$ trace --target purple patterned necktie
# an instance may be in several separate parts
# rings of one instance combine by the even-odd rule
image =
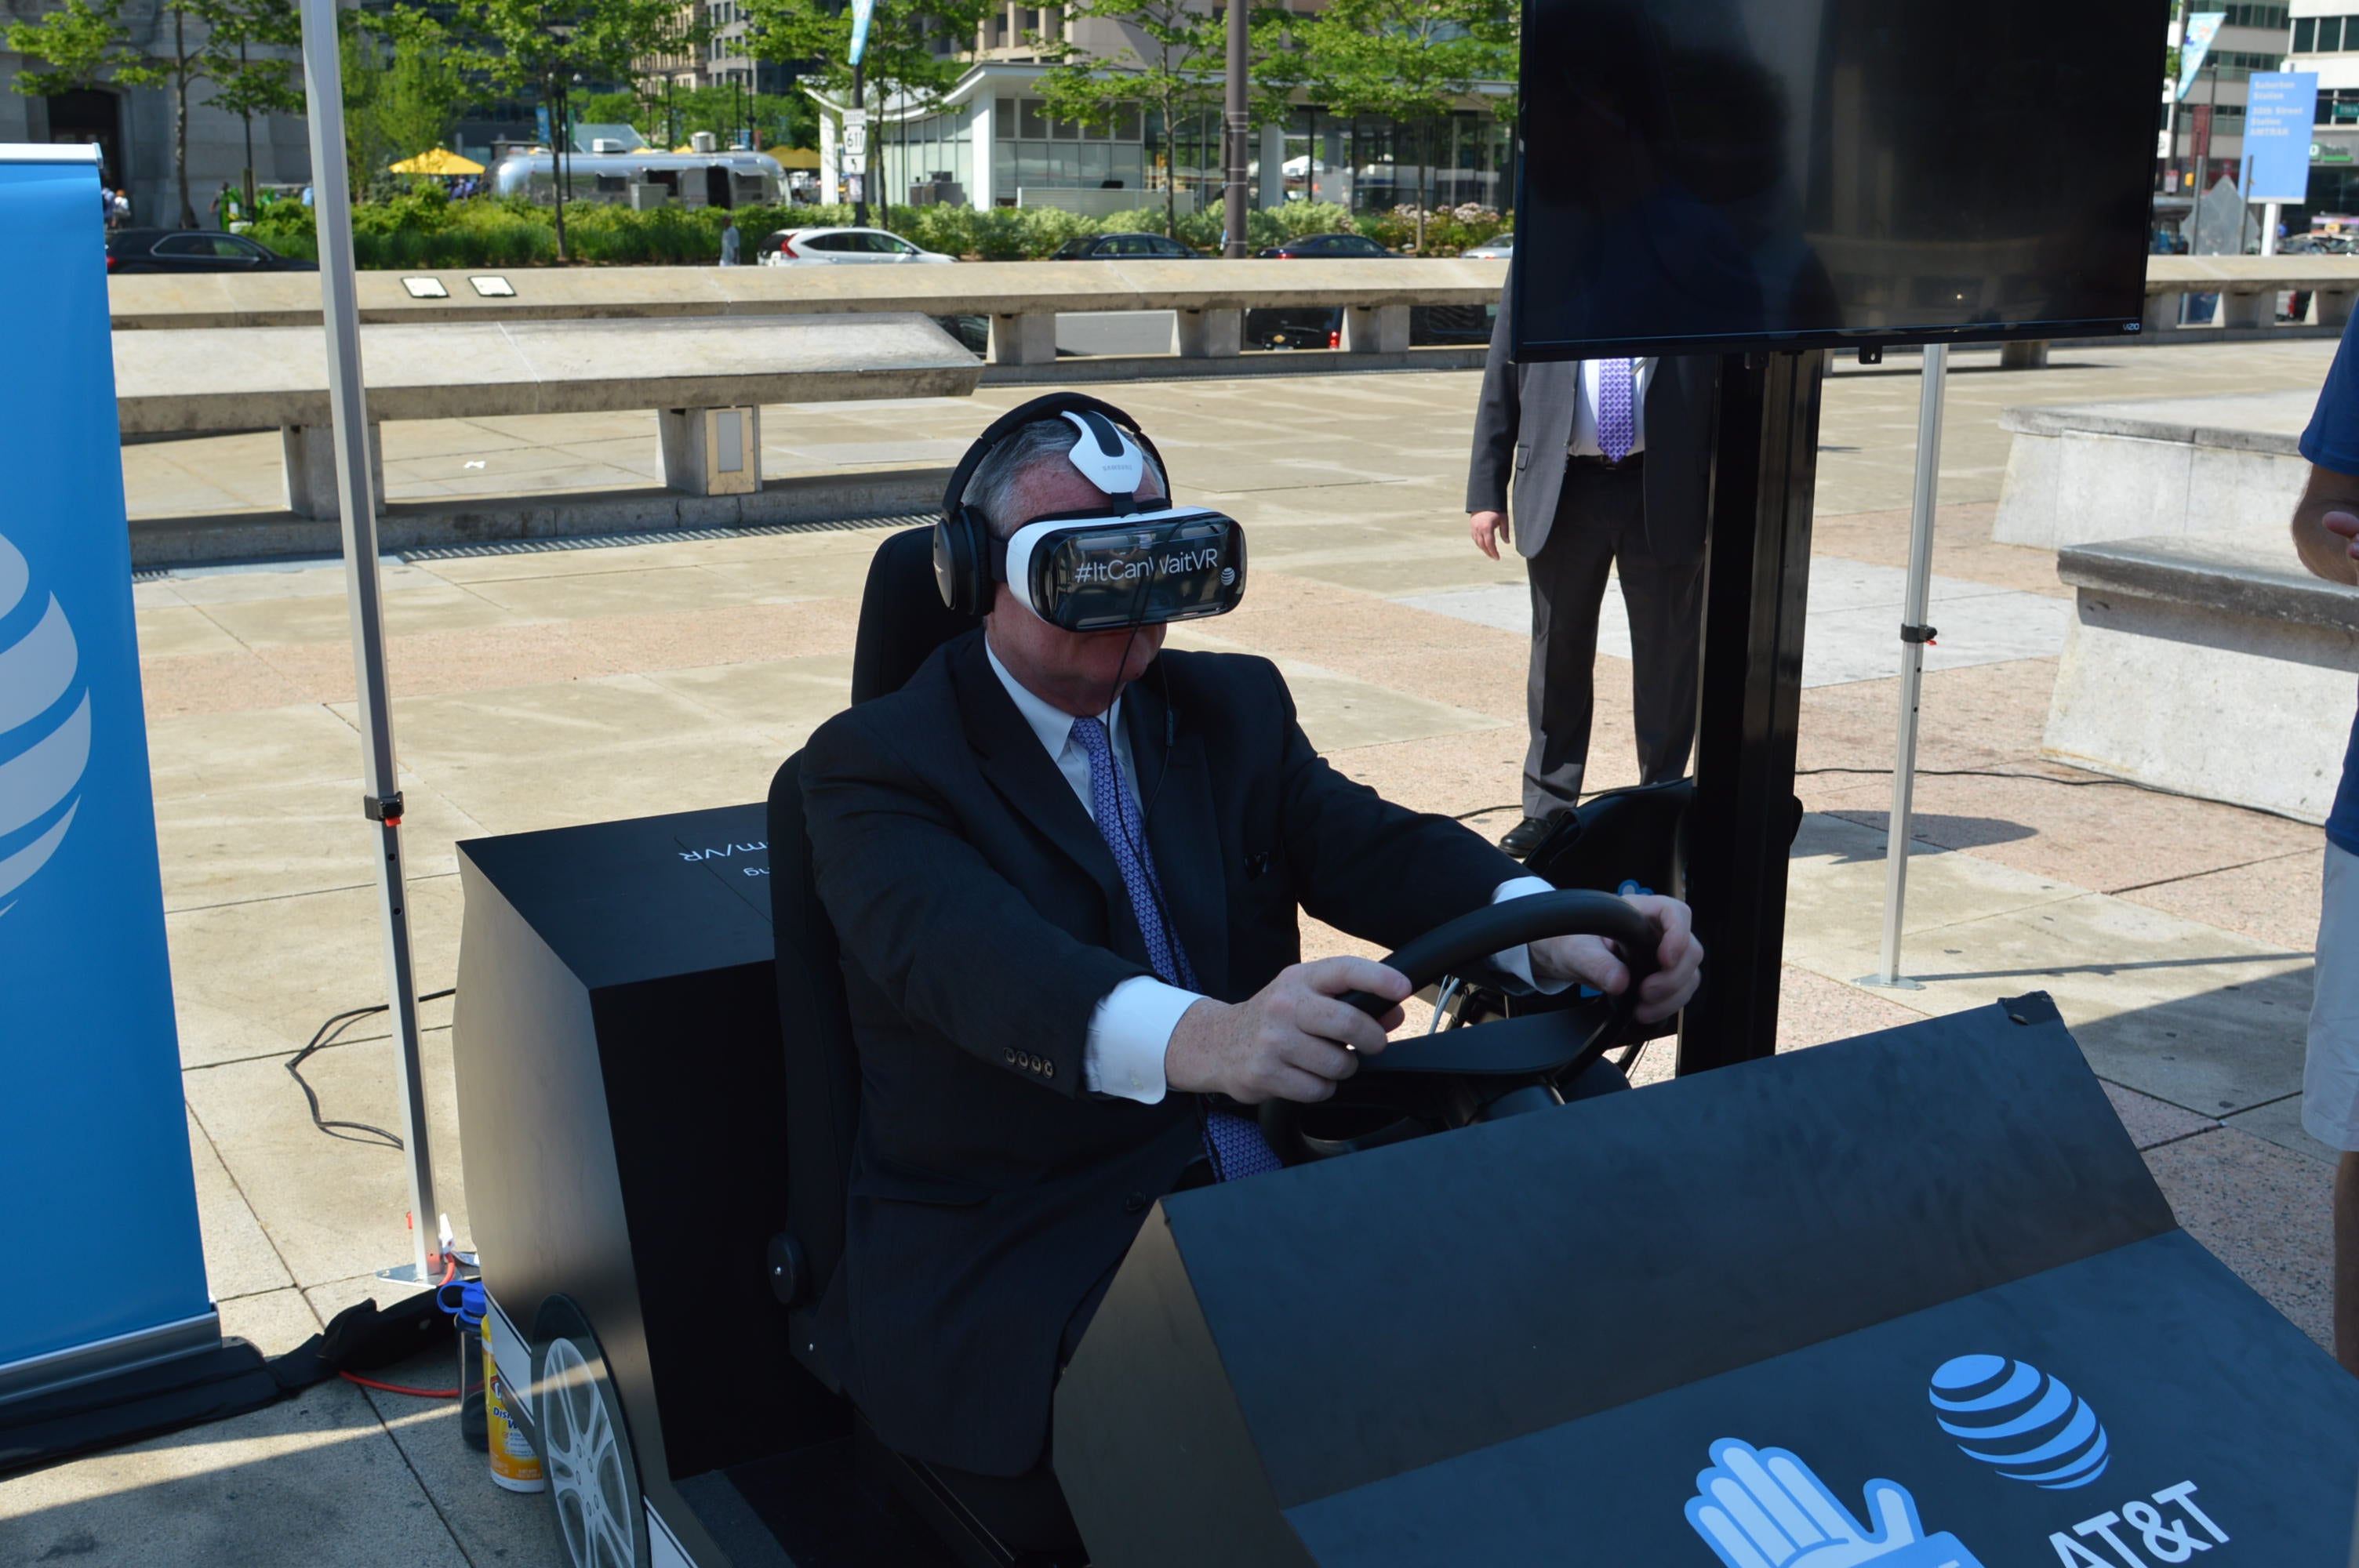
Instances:
[[[1193,990],[1197,983],[1183,949],[1164,919],[1162,892],[1150,857],[1138,808],[1129,791],[1122,788],[1103,722],[1094,718],[1075,719],[1071,733],[1088,756],[1094,820],[1117,866],[1156,975],[1169,984]],[[1255,1121],[1227,1110],[1212,1109],[1205,1119],[1205,1141],[1218,1179],[1230,1180],[1283,1168]]]
[[[1597,432],[1600,449],[1608,461],[1619,463],[1636,446],[1635,362],[1629,358],[1610,358],[1598,361]]]

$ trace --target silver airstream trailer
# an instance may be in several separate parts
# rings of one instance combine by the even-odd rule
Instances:
[[[688,207],[772,205],[781,202],[786,182],[781,165],[767,155],[748,151],[669,153],[650,148],[625,149],[574,153],[567,157],[568,201],[591,200],[646,206],[670,200]],[[548,150],[511,153],[492,166],[491,189],[498,195],[524,194],[538,204],[555,202],[557,158]],[[633,187],[654,188],[635,199]]]

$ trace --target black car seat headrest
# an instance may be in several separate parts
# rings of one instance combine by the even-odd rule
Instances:
[[[934,572],[931,527],[918,527],[892,535],[875,554],[864,587],[855,640],[851,700],[855,704],[900,689],[940,644],[982,623],[981,617],[952,611],[942,600]]]

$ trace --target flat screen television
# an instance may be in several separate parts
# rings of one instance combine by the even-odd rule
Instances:
[[[1519,359],[2121,335],[2140,330],[2167,18],[2153,0],[1983,0],[1970,6],[1923,0],[1527,0],[1520,96],[1524,139],[1512,266],[1512,340]]]

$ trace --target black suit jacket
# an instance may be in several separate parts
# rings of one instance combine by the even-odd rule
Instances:
[[[993,672],[977,632],[946,643],[902,690],[839,713],[810,740],[801,771],[817,889],[839,937],[863,1090],[843,1258],[819,1315],[832,1360],[885,1443],[920,1457],[987,1474],[1020,1474],[1042,1457],[1060,1339],[1078,1310],[1123,1257],[1152,1199],[1168,1192],[1201,1150],[1198,1099],[1174,1093],[1154,1107],[1087,1094],[1082,1082],[1086,1030],[1096,1005],[1118,982],[1152,971],[1118,871],[1094,824]],[[1299,957],[1297,908],[1389,948],[1488,902],[1517,865],[1460,824],[1397,807],[1329,767],[1301,733],[1283,678],[1262,658],[1167,651],[1123,704],[1144,799],[1153,800],[1147,834],[1178,935],[1207,995],[1243,1000]]]
[[[1527,559],[1539,554],[1556,518],[1579,393],[1581,361],[1521,363],[1510,358],[1510,294],[1504,291],[1489,349],[1475,427],[1466,502],[1467,512],[1499,511],[1510,514],[1514,545]],[[1667,563],[1700,559],[1706,534],[1712,432],[1719,361],[1712,356],[1667,356],[1658,360],[1646,393],[1646,444],[1642,487],[1650,553]]]

